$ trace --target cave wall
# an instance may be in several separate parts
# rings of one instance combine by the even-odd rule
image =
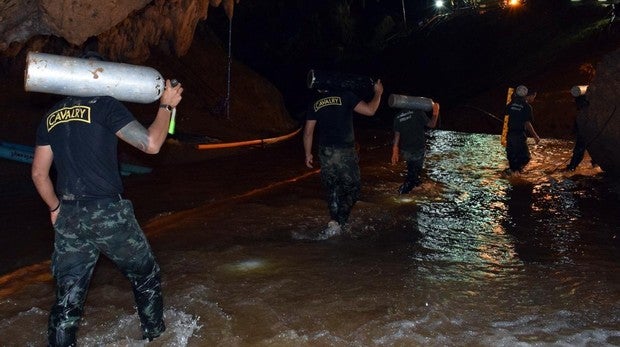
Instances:
[[[80,45],[84,42],[91,36],[96,36],[106,31],[120,22],[133,12],[142,8],[149,3],[149,0],[133,0],[116,2],[92,1],[72,1],[40,0],[38,13],[43,26],[50,34],[62,37],[70,43],[76,45]],[[34,31],[31,35],[36,34]]]
[[[233,15],[234,6],[239,0],[137,0],[112,1],[84,0],[1,0],[0,5],[0,50],[4,56],[16,56],[29,40],[38,36],[54,36],[63,38],[69,45],[80,46],[92,37],[97,37],[100,51],[114,60],[138,63],[148,59],[150,46],[167,46],[177,56],[183,56],[190,47],[197,22],[207,17],[209,7],[223,7],[230,19]]]
[[[24,73],[27,51],[36,51],[60,55],[74,56],[85,48],[95,49],[113,61],[154,67],[166,78],[177,78],[183,84],[184,92],[177,119],[177,134],[199,142],[206,138],[227,141],[250,140],[281,135],[295,129],[297,125],[290,117],[280,92],[272,83],[233,57],[229,57],[220,40],[211,33],[204,20],[210,8],[220,7],[219,15],[231,18],[237,0],[153,0],[143,6],[144,1],[106,1],[99,4],[94,1],[30,1],[0,0],[0,17],[4,18],[11,11],[27,11],[13,13],[25,16],[33,21],[12,32],[2,20],[0,31],[12,34],[1,36],[4,49],[0,55],[0,106],[3,110],[0,132],[0,140],[29,145],[33,144],[33,135],[42,115],[61,96],[24,91]],[[163,161],[184,162],[194,154],[193,143],[187,141],[182,145],[167,143],[164,154],[157,157]],[[146,125],[152,121],[157,105],[126,103],[140,122]],[[230,114],[221,112],[230,87]],[[229,67],[232,75],[228,78],[227,71]]]
[[[593,160],[607,173],[620,182],[620,113],[618,109],[620,102],[620,48],[602,58],[597,67],[595,76],[586,93],[590,105],[587,112],[580,114],[577,118],[579,128],[585,137],[588,151]]]

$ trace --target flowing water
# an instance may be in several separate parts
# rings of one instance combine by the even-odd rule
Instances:
[[[148,346],[620,346],[620,246],[619,205],[600,172],[586,159],[576,172],[568,174],[557,169],[566,165],[571,153],[571,142],[547,139],[537,146],[530,145],[533,158],[525,175],[507,178],[501,174],[506,165],[504,150],[496,135],[468,134],[437,130],[430,133],[424,185],[404,197],[396,194],[405,165],[389,165],[389,135],[369,135],[361,147],[362,195],[352,214],[350,231],[332,240],[314,240],[328,219],[317,170],[304,170],[301,143],[258,149],[259,153],[229,161],[230,170],[218,183],[188,169],[183,171],[183,181],[195,179],[193,184],[180,188],[200,203],[180,203],[146,218],[143,224],[162,268],[167,332]],[[46,260],[0,276],[0,346],[44,346],[47,314],[53,298],[53,284]],[[128,282],[103,258],[95,273],[79,334],[79,346],[143,346]],[[128,184],[139,217],[149,215],[139,207],[157,199],[165,185],[175,185],[154,175]]]

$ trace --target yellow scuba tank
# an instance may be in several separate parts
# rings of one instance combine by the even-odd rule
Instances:
[[[505,147],[506,147],[507,143],[507,139],[508,125],[509,117],[506,113],[506,115],[504,115],[502,132],[501,135],[501,145]],[[514,92],[514,88],[510,87],[508,90],[506,100],[506,106],[511,100],[511,96]]]

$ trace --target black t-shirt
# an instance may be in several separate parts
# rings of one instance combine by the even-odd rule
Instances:
[[[332,92],[318,95],[314,102],[310,105],[307,115],[307,120],[316,120],[319,134],[318,141],[320,146],[334,147],[341,148],[354,147],[353,113],[353,109],[359,103],[361,99],[353,93],[349,91],[344,91],[340,92]]]
[[[119,101],[111,97],[103,96],[99,97],[67,97],[52,107],[44,117],[37,130],[36,142],[38,146],[50,145],[54,156],[54,162],[57,172],[57,178],[56,189],[61,199],[89,199],[113,196],[121,193],[123,188],[118,165],[116,132],[135,119],[128,109]]]
[[[529,105],[523,97],[515,96],[511,102],[506,106],[506,113],[509,117],[508,124],[508,133],[521,133],[525,132],[525,122],[532,122],[533,114],[531,105]]]
[[[404,110],[399,112],[394,119],[393,127],[394,131],[400,133],[400,140],[399,146],[402,151],[415,152],[425,149],[425,132],[429,119],[425,112],[421,110]]]

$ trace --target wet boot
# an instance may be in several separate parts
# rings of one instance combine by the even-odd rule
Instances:
[[[143,333],[143,340],[147,340],[150,342],[161,335],[165,330],[166,329],[165,325],[163,321],[160,321],[160,322],[157,326],[145,329]]]
[[[400,194],[405,194],[409,193],[412,189],[420,185],[420,181],[406,181],[399,187],[398,192]]]
[[[53,330],[48,330],[48,347],[76,347],[76,335],[77,327],[71,327],[66,329],[57,328]]]
[[[402,195],[402,194],[406,194],[410,192],[412,189],[413,188],[410,183],[406,182],[405,181],[398,189],[398,193]]]
[[[57,281],[56,296],[56,300],[50,311],[48,323],[48,346],[57,347],[72,347],[76,346],[76,337],[80,321],[83,311],[83,307],[89,282],[92,272],[87,268],[83,276],[62,276]]]
[[[318,237],[317,235],[317,240],[326,240],[337,236],[341,234],[343,230],[342,225],[337,222],[338,221],[331,220],[328,224],[326,229],[319,233]]]
[[[63,291],[67,287],[62,287],[59,291],[61,298],[67,298],[67,300],[59,300],[51,309],[48,325],[48,347],[76,347],[76,336],[80,319],[82,312],[81,305],[81,299],[78,299],[78,302],[70,301],[78,296],[76,295],[70,295]],[[82,293],[81,289],[77,286],[71,286],[72,291],[67,291],[70,293]]]
[[[150,341],[160,336],[165,330],[165,325],[163,319],[163,300],[161,290],[161,284],[159,268],[156,264],[153,264],[151,273],[147,276],[137,281],[132,281],[132,287],[143,332],[143,339],[147,339]]]

